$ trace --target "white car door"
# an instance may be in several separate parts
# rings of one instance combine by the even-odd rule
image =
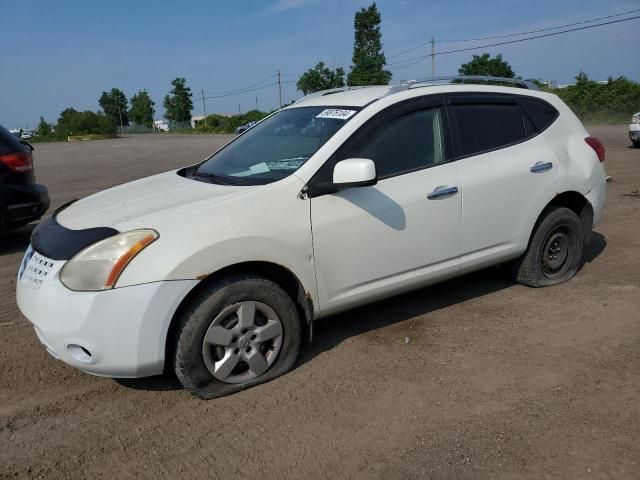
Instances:
[[[518,256],[526,248],[533,225],[546,204],[553,198],[558,187],[558,162],[555,154],[543,135],[539,135],[517,97],[512,95],[463,93],[447,95],[447,107],[452,123],[454,147],[461,178],[463,199],[461,272],[466,272]]]
[[[326,162],[310,183],[311,210],[313,242],[320,307],[323,315],[337,310],[396,293],[419,285],[454,276],[458,274],[461,236],[461,209],[460,180],[456,165],[448,162],[450,156],[450,138],[445,128],[447,124],[441,98],[432,96],[408,100],[390,107],[372,118]],[[374,161],[378,177],[377,185],[331,191],[333,166],[345,158],[368,158]]]

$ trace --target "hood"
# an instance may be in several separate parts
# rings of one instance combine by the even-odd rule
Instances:
[[[177,174],[177,171],[171,171],[118,186],[95,194],[75,202],[57,215],[57,221],[67,228],[75,230],[97,227],[112,227],[121,231],[132,228],[153,227],[160,216],[170,215],[204,199],[208,206],[245,193],[256,187],[218,185],[192,180]]]

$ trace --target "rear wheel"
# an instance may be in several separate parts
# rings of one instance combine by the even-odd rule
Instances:
[[[634,147],[636,148],[640,148],[640,141],[634,141],[632,142]]]
[[[175,372],[182,385],[193,394],[206,399],[227,395],[254,385],[268,381],[288,371],[293,365],[297,357],[301,341],[301,329],[299,316],[292,300],[278,285],[264,278],[247,276],[235,276],[206,288],[195,300],[191,308],[183,314],[175,341]]]
[[[583,225],[577,214],[568,208],[560,207],[548,211],[538,223],[532,235],[527,251],[513,265],[513,277],[518,282],[533,287],[541,287],[554,285],[565,282],[574,276],[581,265],[584,242]]]

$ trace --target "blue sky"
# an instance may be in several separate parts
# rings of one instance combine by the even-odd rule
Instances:
[[[174,77],[183,76],[194,92],[223,93],[262,81],[281,69],[284,102],[300,97],[294,86],[299,74],[322,60],[331,65],[349,67],[353,43],[353,14],[370,0],[311,0],[177,1],[153,0],[93,2],[85,0],[30,1],[0,0],[3,23],[0,35],[0,123],[8,127],[34,127],[40,115],[55,123],[59,112],[70,105],[79,110],[97,109],[100,92],[117,86],[130,96],[140,89],[147,89],[156,103],[159,118],[162,113],[162,101]],[[427,41],[433,36],[439,40],[506,34],[565,24],[639,8],[640,1],[594,0],[456,0],[379,0],[385,53],[389,56]],[[568,82],[583,68],[594,80],[623,75],[640,81],[640,19],[569,34],[476,51],[437,56],[436,75],[456,74],[460,64],[469,60],[474,52],[502,53],[519,75]],[[273,109],[278,101],[277,87],[270,86],[256,92],[206,101],[208,112],[234,113],[254,108],[257,94],[260,109]],[[430,59],[400,69],[392,68],[394,81],[431,75]],[[427,46],[389,62],[429,53]],[[438,44],[437,50],[442,51],[470,44]],[[202,102],[195,102],[194,114],[202,114]]]

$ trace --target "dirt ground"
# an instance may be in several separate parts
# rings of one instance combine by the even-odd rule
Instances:
[[[606,168],[615,181],[610,185],[604,217],[587,253],[586,264],[574,280],[555,288],[531,289],[510,283],[498,269],[490,269],[318,322],[314,342],[303,354],[294,371],[270,383],[215,401],[199,401],[180,389],[172,379],[154,378],[127,385],[83,374],[51,358],[40,345],[33,330],[17,309],[14,290],[18,266],[32,228],[25,228],[0,239],[0,478],[15,478],[392,478],[640,478],[640,150],[630,149],[625,126],[590,128],[607,146]],[[37,179],[50,187],[54,206],[128,180],[195,162],[225,140],[215,136],[144,136],[73,144],[36,144]]]

